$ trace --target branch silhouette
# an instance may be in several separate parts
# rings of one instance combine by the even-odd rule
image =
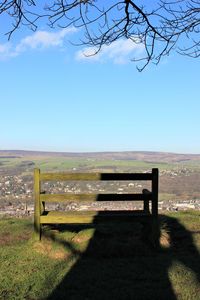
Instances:
[[[9,19],[11,28],[7,33],[9,39],[20,26],[27,26],[35,32],[43,19],[52,29],[56,26],[63,28],[73,26],[82,30],[84,36],[77,45],[86,45],[92,47],[94,55],[100,52],[104,46],[108,46],[119,39],[128,39],[135,44],[139,44],[143,46],[143,51],[140,57],[133,57],[132,60],[138,62],[142,61],[142,65],[137,67],[140,72],[151,62],[158,64],[163,56],[169,55],[171,51],[175,51],[182,55],[186,55],[197,59],[200,55],[200,42],[199,38],[200,26],[200,0],[192,0],[188,1],[184,0],[173,1],[167,0],[161,0],[155,3],[144,1],[137,2],[132,0],[114,1],[106,1],[106,2],[91,0],[78,0],[68,1],[60,0],[48,2],[44,5],[33,0],[13,0],[11,1],[2,1],[0,5],[0,15],[6,15]]]

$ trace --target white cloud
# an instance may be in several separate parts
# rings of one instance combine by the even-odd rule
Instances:
[[[32,50],[44,50],[49,48],[56,47],[62,49],[66,36],[77,31],[77,29],[73,27],[69,28],[65,28],[56,32],[54,31],[50,32],[46,31],[38,31],[32,34],[21,39],[18,44],[14,46],[9,42],[4,44],[0,44],[0,60],[5,60],[14,57],[18,56],[23,53]],[[85,48],[81,50],[76,52],[75,59],[79,61],[93,61],[104,62],[111,61],[115,64],[125,64],[129,62],[133,58],[137,58],[142,55],[144,48],[142,44],[135,43],[129,39],[121,39],[112,43],[111,45],[102,47],[101,51],[95,54],[95,48]]]
[[[52,47],[62,47],[66,36],[70,34],[70,33],[74,33],[77,29],[73,27],[69,28],[65,28],[59,31],[55,32],[42,31],[38,31],[22,39],[21,40],[18,44],[14,46],[9,42],[8,42],[4,44],[0,44],[0,60],[4,60],[13,57],[20,55],[20,54],[29,50],[32,49],[32,50],[45,49]]]
[[[77,52],[75,56],[76,60],[83,61],[87,61],[85,60],[104,62],[109,60],[116,64],[125,64],[131,61],[129,60],[134,57],[134,58],[140,56],[144,49],[144,47],[142,44],[134,43],[132,40],[128,39],[124,40],[123,38],[112,43],[111,45],[107,46],[104,45],[101,50],[101,51],[96,54],[95,53],[96,48],[84,48],[84,49]]]
[[[34,34],[26,37],[22,39],[15,49],[18,53],[26,51],[29,49],[43,49],[51,47],[61,47],[63,44],[64,40],[67,35],[76,31],[76,29],[72,27],[70,28],[66,28],[56,32],[40,31],[35,32]]]
[[[17,54],[13,51],[12,47],[12,44],[10,42],[6,42],[8,43],[0,44],[0,60],[5,60],[11,57],[17,56],[15,55]]]

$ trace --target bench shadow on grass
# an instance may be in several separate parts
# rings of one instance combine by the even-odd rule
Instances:
[[[157,248],[153,247],[149,241],[142,239],[141,230],[142,227],[140,222],[135,222],[128,228],[118,224],[114,229],[102,226],[96,228],[93,236],[90,241],[85,252],[81,254],[75,250],[70,242],[67,242],[50,234],[48,236],[72,251],[73,254],[80,256],[75,264],[49,296],[47,300],[60,299],[89,299],[93,300],[100,299],[150,299],[155,300],[170,299],[178,299],[174,291],[169,276],[169,270],[174,261],[178,261],[192,271],[196,277],[197,281],[200,282],[200,257],[198,251],[195,247],[191,233],[175,218],[164,216],[159,216],[159,220],[160,244]],[[77,226],[76,232],[86,227]],[[163,223],[165,226],[165,233],[163,233]],[[65,229],[70,230],[71,227],[65,227]],[[46,283],[48,286],[48,276]],[[65,260],[61,261],[64,265]],[[73,232],[75,228],[71,228]]]

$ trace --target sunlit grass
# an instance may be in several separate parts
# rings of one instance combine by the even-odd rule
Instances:
[[[1,219],[0,224],[0,299],[65,299],[66,291],[69,299],[110,299],[110,297],[117,299],[169,299],[174,293],[175,300],[192,299],[196,300],[200,299],[200,246],[200,213],[192,212],[171,213],[160,218],[161,228],[160,248],[156,249],[141,238],[141,224],[137,223],[114,226],[103,225],[96,229],[90,226],[84,227],[77,226],[68,227],[56,226],[44,228],[42,242],[37,241],[33,233],[32,219]]]

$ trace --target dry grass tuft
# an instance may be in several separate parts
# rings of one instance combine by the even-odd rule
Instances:
[[[49,239],[44,239],[44,240],[39,242],[39,241],[34,243],[33,249],[38,253],[43,255],[47,256],[52,259],[61,260],[67,259],[70,255],[70,253],[66,253],[68,252],[60,247],[56,249],[54,249],[52,245],[52,241],[48,240]]]
[[[10,233],[12,232],[7,232],[1,233],[0,238],[0,246],[10,246],[16,244],[16,243],[29,240],[32,233],[27,231],[28,232],[24,231],[23,233],[15,234]]]
[[[161,230],[160,241],[159,239],[160,245],[162,248],[167,248],[167,249],[171,247],[172,246],[171,244],[171,240],[169,234],[166,230],[162,229],[164,230]]]
[[[3,246],[7,246],[12,244],[13,243],[13,239],[12,235],[8,232],[5,232],[4,234],[0,236],[0,245]]]

